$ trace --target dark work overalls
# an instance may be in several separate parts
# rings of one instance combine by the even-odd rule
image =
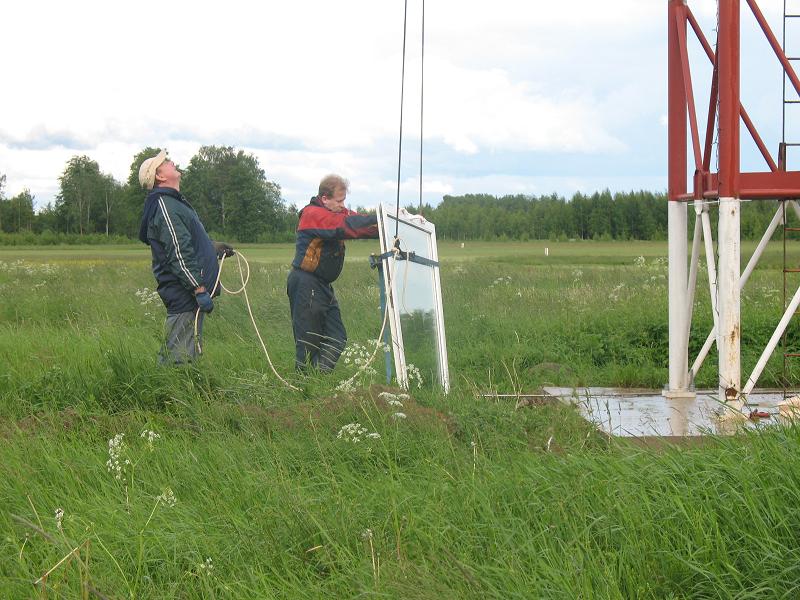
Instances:
[[[314,197],[301,212],[297,232],[296,252],[287,283],[287,294],[289,298],[296,349],[296,368],[304,371],[309,365],[324,372],[329,372],[334,368],[346,345],[347,336],[332,284],[341,273],[345,256],[345,239],[368,238],[378,238],[377,221],[375,215],[362,215],[345,209],[341,212],[335,213],[324,207],[318,198]]]

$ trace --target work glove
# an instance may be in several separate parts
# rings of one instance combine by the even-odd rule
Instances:
[[[218,260],[224,256],[225,258],[233,256],[235,253],[233,247],[226,243],[214,241],[212,242],[216,252]]]
[[[203,293],[196,294],[195,298],[199,307],[202,312],[207,313],[211,313],[214,307],[212,299],[210,295],[207,291],[201,292]]]

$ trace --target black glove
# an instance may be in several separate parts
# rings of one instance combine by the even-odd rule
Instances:
[[[198,294],[197,293],[195,297],[201,311],[205,313],[211,313],[214,307],[212,299],[210,295],[207,291],[202,292]]]
[[[233,256],[235,253],[233,247],[226,243],[214,241],[212,243],[215,249],[218,259],[221,259],[224,255],[226,258]]]

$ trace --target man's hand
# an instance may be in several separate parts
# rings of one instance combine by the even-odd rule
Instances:
[[[215,249],[218,259],[221,259],[223,256],[227,258],[233,256],[235,253],[234,248],[227,243],[214,241],[212,243]]]
[[[203,291],[203,292],[196,294],[195,297],[201,311],[205,313],[211,313],[214,307],[212,299],[210,295],[207,291]]]

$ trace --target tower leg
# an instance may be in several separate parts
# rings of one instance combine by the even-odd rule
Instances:
[[[669,313],[669,378],[668,389],[663,392],[666,397],[694,396],[688,389],[688,312],[687,301],[688,297],[687,288],[688,271],[687,266],[687,206],[685,202],[669,201],[668,208]]]
[[[720,198],[719,221],[719,242],[718,301],[719,316],[718,323],[719,377],[719,398],[721,402],[738,401],[741,390],[740,344],[741,338],[740,309],[740,200],[736,198]]]

